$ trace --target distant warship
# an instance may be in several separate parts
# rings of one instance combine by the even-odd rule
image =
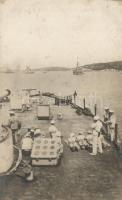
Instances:
[[[78,57],[77,58],[77,62],[76,67],[77,68],[73,69],[73,73],[74,75],[78,75],[83,74],[83,71],[81,66],[79,66]]]

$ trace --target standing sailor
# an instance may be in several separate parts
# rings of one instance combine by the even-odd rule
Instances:
[[[111,142],[113,142],[115,138],[115,128],[116,122],[116,118],[114,114],[114,111],[112,110],[109,111],[110,115],[110,118],[107,123],[108,123],[109,127],[110,138]]]
[[[74,103],[76,103],[76,99],[77,93],[75,89],[73,96],[74,96]]]
[[[109,108],[107,107],[105,107],[104,112],[104,122],[108,121],[110,116],[109,115]]]
[[[55,121],[53,120],[49,123],[51,124],[49,128],[49,133],[51,138],[56,137],[56,132],[57,134],[58,130],[55,125]]]
[[[63,148],[62,139],[62,135],[60,131],[57,131],[56,135],[56,139],[59,149],[59,153],[60,155],[63,154]]]
[[[21,128],[21,123],[16,117],[14,112],[12,110],[10,113],[10,118],[8,122],[8,126],[12,131],[13,140],[13,144],[18,144],[20,141],[20,135],[19,131]]]
[[[103,154],[101,153],[103,153],[102,144],[102,137],[103,139],[101,131],[102,130],[102,126],[103,126],[101,121],[100,120],[99,116],[97,116],[97,123],[96,130],[98,133],[98,149],[99,153]]]
[[[110,111],[108,107],[105,107],[104,112],[104,117],[103,115],[104,119],[105,130],[106,128],[105,132],[106,130],[108,137],[110,135],[109,130],[109,126],[107,122],[109,121],[110,117],[110,112],[108,111]]]
[[[97,155],[97,147],[99,151],[101,153],[103,153],[102,147],[101,136],[100,138],[101,133],[102,123],[100,121],[99,116],[95,116],[94,119],[94,121],[92,125],[93,138],[92,149],[92,153],[89,154],[93,155]]]
[[[21,141],[22,145],[21,147],[22,151],[23,157],[30,157],[33,144],[33,139],[32,139],[30,131],[28,131],[22,139],[22,143]]]

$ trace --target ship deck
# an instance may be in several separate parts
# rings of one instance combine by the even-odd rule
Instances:
[[[64,143],[64,154],[61,161],[60,165],[52,167],[48,166],[44,167],[34,167],[34,173],[35,179],[31,182],[27,182],[23,179],[15,175],[11,176],[1,177],[0,180],[0,200],[34,200],[38,199],[43,200],[89,200],[93,199],[96,200],[120,200],[122,195],[121,186],[122,185],[121,170],[120,166],[121,162],[114,147],[112,147],[105,149],[103,155],[91,156],[88,151],[84,150],[79,150],[79,152],[71,152],[68,147]],[[86,132],[89,128],[92,122],[92,118],[83,115],[79,116],[76,114],[75,110],[69,106],[52,106],[51,111],[56,119],[58,111],[62,112],[63,116],[63,120],[56,120],[56,124],[57,128],[61,131],[63,136],[63,141],[67,138],[72,131],[76,133],[81,130]],[[47,120],[38,120],[37,117],[36,104],[32,110],[24,113],[17,113],[18,117],[22,122],[22,134],[26,133],[27,128],[31,126],[32,127],[39,128],[43,131],[48,135],[49,121]]]

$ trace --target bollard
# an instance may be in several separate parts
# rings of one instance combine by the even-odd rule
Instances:
[[[97,104],[95,104],[94,107],[94,113],[96,116],[97,112]]]
[[[118,155],[120,159],[121,163],[120,161],[120,167],[122,170],[122,142],[121,142],[118,134],[119,134],[118,128],[118,124],[116,122],[115,127],[115,138],[114,143],[115,141],[115,146],[117,149]]]
[[[83,106],[85,110],[86,105],[84,104],[86,104],[85,99],[84,97],[83,102]]]
[[[117,145],[118,133],[118,124],[116,122],[115,127],[115,142]]]

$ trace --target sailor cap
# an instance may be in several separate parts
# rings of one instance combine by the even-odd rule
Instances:
[[[51,124],[55,124],[55,120],[51,120],[50,124],[51,122]]]
[[[114,113],[114,111],[112,110],[108,111],[111,113]]]
[[[15,112],[14,111],[10,111],[9,115],[10,114],[11,115],[15,115]]]
[[[105,110],[109,110],[109,107],[107,106],[103,109]]]

